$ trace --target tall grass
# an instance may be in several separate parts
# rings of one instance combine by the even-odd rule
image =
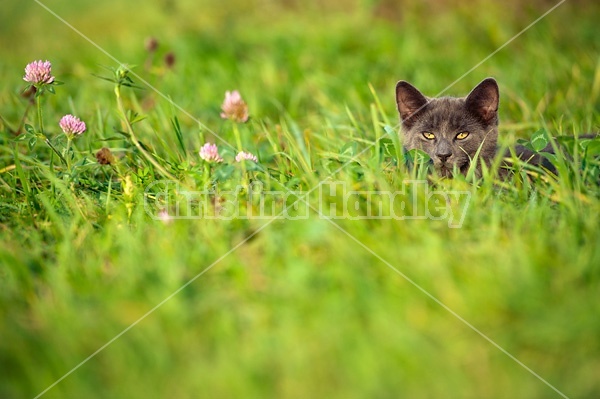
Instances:
[[[553,5],[542,1],[528,6],[454,2],[330,2],[326,4],[289,2],[161,2],[139,5],[113,1],[46,5],[121,62],[131,66],[127,75],[137,88],[121,84],[116,96],[119,65],[37,4],[9,2],[1,19],[0,156],[0,397],[151,397],[392,397],[529,398],[598,396],[600,237],[597,141],[555,137],[598,131],[600,80],[597,5],[592,2],[565,3],[443,94],[463,95],[485,76],[495,76],[501,88],[500,143],[504,148],[545,129],[544,140],[566,147],[566,156],[555,159],[559,176],[517,162],[514,175],[505,182],[492,175],[438,181],[418,165],[407,169],[399,140],[393,88],[398,79],[409,80],[429,95],[437,94]],[[317,212],[345,203],[328,190],[337,184],[362,192],[403,192],[399,199],[418,198],[406,208],[386,208],[404,215],[423,215],[427,191],[463,192],[470,202],[451,202],[453,213],[466,209],[460,228],[449,228],[447,219],[328,219]],[[211,192],[198,195],[214,211],[242,198],[241,214],[258,210],[258,195],[247,201],[250,189],[287,193],[268,204],[279,210],[298,199],[298,220],[259,218],[164,220],[154,218],[163,204],[185,203],[184,191]],[[42,97],[44,128],[53,145],[70,159],[67,168],[37,134],[36,107],[21,95],[23,66],[35,59],[49,59],[62,86]],[[219,116],[225,91],[239,90],[249,106],[250,122],[238,125]],[[68,150],[57,121],[68,112],[81,117],[89,127]],[[197,154],[205,142],[217,143],[225,162],[208,165]],[[258,163],[236,164],[237,143],[258,156]],[[369,202],[365,196],[352,196],[352,216],[363,215]],[[117,162],[102,166],[95,156],[103,146],[110,149]],[[148,36],[156,36],[160,45],[152,58],[143,45]],[[412,187],[406,180],[429,179],[431,185]],[[164,179],[175,180],[163,198],[160,183]],[[168,51],[176,56],[172,69],[163,62]]]

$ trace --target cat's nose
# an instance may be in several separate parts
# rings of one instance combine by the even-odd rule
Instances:
[[[450,152],[445,152],[441,153],[436,153],[436,155],[442,162],[446,162],[448,158],[452,155]]]

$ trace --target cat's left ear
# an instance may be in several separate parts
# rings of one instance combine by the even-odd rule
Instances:
[[[466,98],[466,108],[481,118],[484,123],[489,124],[498,123],[497,114],[499,102],[499,88],[494,78],[487,78],[477,85]]]

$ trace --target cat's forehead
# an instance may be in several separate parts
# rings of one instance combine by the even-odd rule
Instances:
[[[465,107],[465,102],[464,98],[443,97],[439,98],[430,99],[419,121],[422,126],[426,128],[441,128],[446,127],[452,129],[459,129],[468,126],[472,121],[472,117]]]

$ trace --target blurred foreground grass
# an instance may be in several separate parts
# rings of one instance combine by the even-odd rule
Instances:
[[[118,64],[34,2],[7,1],[0,22],[0,112],[2,127],[0,154],[0,398],[34,397],[200,273],[204,273],[42,396],[50,397],[287,397],[544,398],[561,396],[406,280],[402,273],[569,397],[592,398],[600,396],[600,304],[598,297],[600,270],[600,191],[584,174],[564,174],[549,183],[467,184],[460,179],[443,185],[472,194],[462,228],[449,228],[446,220],[334,220],[346,233],[313,212],[308,220],[185,220],[166,223],[149,218],[143,206],[144,187],[162,177],[123,138],[112,140],[122,128],[111,84],[95,77]],[[157,1],[153,2],[43,2],[118,60],[136,66],[133,70],[182,108],[178,109],[151,89],[123,91],[127,108],[147,117],[134,127],[163,165],[187,184],[201,190],[198,150],[208,140],[231,152],[211,131],[235,147],[233,124],[218,117],[225,90],[238,89],[248,102],[252,119],[239,127],[245,149],[257,153],[263,170],[250,175],[272,188],[308,191],[326,178],[357,190],[401,190],[409,174],[378,144],[338,172],[337,167],[385,134],[384,124],[398,128],[392,87],[399,78],[411,81],[430,96],[440,92],[543,13],[554,3],[436,2],[228,2]],[[597,25],[599,6],[594,2],[568,1],[449,89],[446,94],[463,95],[485,76],[496,76],[501,86],[501,141],[507,145],[544,127],[555,136],[599,131],[600,58]],[[89,131],[75,141],[76,160],[87,159],[76,182],[69,180],[41,142],[30,151],[12,135],[28,104],[21,96],[23,67],[34,59],[50,59],[57,79],[65,83],[54,96],[44,96],[44,114],[48,132],[58,137],[57,119],[70,112],[87,122]],[[95,162],[94,153],[107,145],[120,160],[121,174],[132,177],[132,194],[125,193],[123,180]],[[223,191],[244,183],[243,171],[236,169],[215,184]],[[144,42],[151,35],[160,45],[149,69]],[[162,58],[170,51],[176,56],[173,69],[166,68]],[[184,141],[179,144],[172,121],[178,119]],[[33,110],[25,121],[35,123]]]

